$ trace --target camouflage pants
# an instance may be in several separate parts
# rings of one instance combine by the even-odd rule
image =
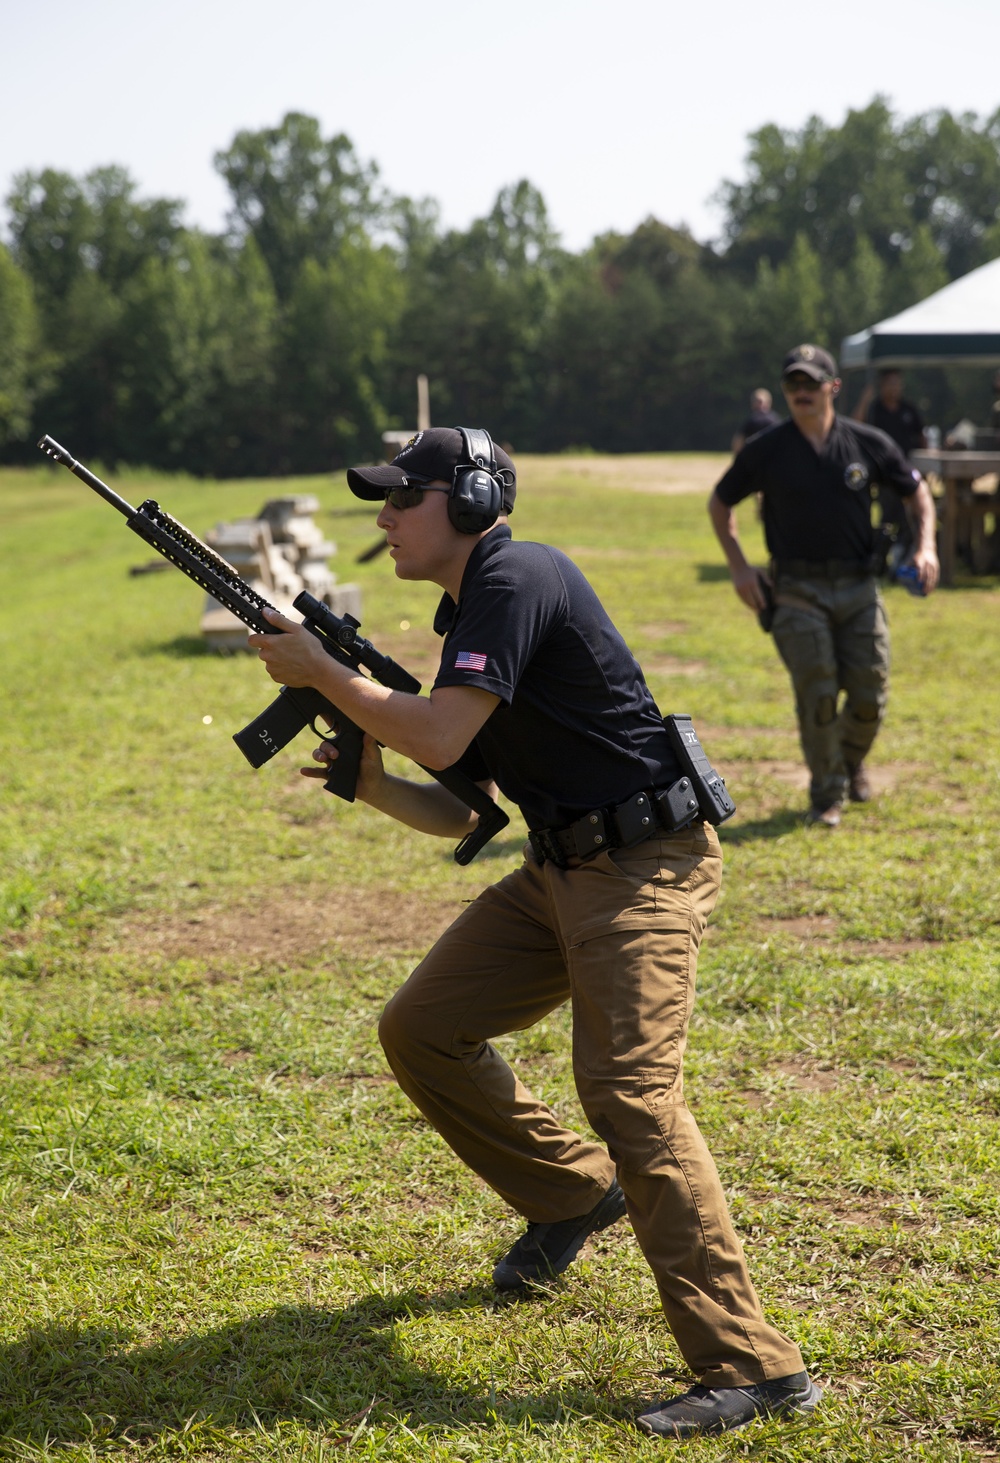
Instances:
[[[864,759],[877,735],[887,703],[890,654],[888,628],[883,601],[875,577],[855,575],[826,579],[793,577],[781,573],[775,583],[776,610],[773,625],[774,640],[792,679],[802,748],[811,775],[810,794],[813,807],[824,808],[844,799],[850,772]]]

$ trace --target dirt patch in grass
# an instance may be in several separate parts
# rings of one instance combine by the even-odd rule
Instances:
[[[331,890],[320,900],[287,895],[229,907],[206,905],[194,911],[128,919],[115,929],[113,944],[142,956],[160,955],[168,960],[191,959],[209,967],[220,962],[306,964],[327,949],[364,957],[425,949],[459,913],[455,900],[397,893],[379,907],[377,919],[355,895]]]
[[[803,761],[790,759],[754,759],[728,756],[725,745],[738,734],[729,729],[715,730],[698,728],[703,740],[713,745],[722,742],[715,759],[730,780],[767,803],[773,802],[765,785],[770,780],[804,793],[809,793],[809,771]],[[958,784],[935,776],[927,764],[915,762],[895,762],[886,764],[873,764],[867,768],[874,799],[908,786],[919,786],[937,807],[943,807],[954,817],[964,817],[973,810]],[[848,801],[846,810],[849,817],[855,806]]]
[[[798,1090],[811,1091],[830,1091],[837,1087],[841,1080],[841,1074],[831,1069],[816,1067],[803,1060],[781,1062],[775,1069],[793,1080],[794,1085]]]
[[[796,1093],[834,1093],[845,1087],[853,1088],[851,1095],[861,1092],[874,1100],[885,1086],[876,1075],[867,1075],[863,1080],[858,1072],[848,1067],[837,1067],[803,1056],[774,1064],[761,1073],[754,1086],[743,1088],[739,1093],[740,1100],[751,1109],[772,1105],[783,1096]],[[884,1071],[924,1081],[914,1062],[890,1061],[876,1064]]]
[[[685,622],[665,620],[654,624],[645,624],[638,627],[638,634],[657,641],[667,635],[684,634],[688,633],[690,626]]]
[[[735,776],[737,766],[740,778],[748,782],[754,777],[772,778],[797,789],[807,790],[809,783],[809,769],[800,761],[767,759],[732,764]],[[926,777],[927,769],[922,764],[910,763],[893,763],[885,765],[873,765],[868,768],[869,779],[875,797],[890,791],[917,775]]]
[[[748,783],[753,779],[772,778],[798,790],[807,790],[809,785],[809,772],[804,763],[794,761],[770,760],[732,764],[734,771],[738,766],[740,779]]]
[[[940,1221],[932,1207],[926,1203],[916,1208],[904,1199],[883,1195],[869,1195],[836,1191],[829,1194],[812,1194],[803,1198],[803,1202],[815,1208],[831,1214],[842,1224],[866,1228],[903,1228],[909,1230],[939,1229]]]
[[[220,1058],[222,1065],[229,1068],[235,1067],[246,1061],[252,1060],[255,1055],[251,1050],[244,1048],[224,1052]]]
[[[5,1076],[11,1079],[27,1079],[36,1083],[45,1083],[60,1080],[66,1075],[66,1063],[62,1061],[58,1062],[39,1061],[14,1064],[12,1060],[10,1065],[5,1068]]]
[[[696,676],[702,674],[705,670],[705,661],[685,661],[669,655],[655,658],[644,658],[643,665],[644,673],[648,676],[652,675],[663,676]]]
[[[817,915],[788,917],[766,917],[756,920],[757,928],[766,936],[769,932],[802,940],[835,943],[846,956],[859,957],[903,958],[911,954],[939,947],[944,941],[920,938],[862,940],[838,938],[839,923],[833,916]]]
[[[529,485],[534,473],[543,473],[550,482],[563,473],[604,488],[615,488],[655,494],[699,494],[707,498],[724,471],[729,459],[723,454],[688,454],[650,455],[632,454],[592,456],[567,454],[557,457],[534,458],[529,455],[518,456],[518,471],[522,481]]]
[[[804,940],[811,939],[833,939],[837,932],[837,921],[831,916],[814,915],[810,916],[761,918],[757,923],[767,929]]]
[[[768,1070],[767,1078],[776,1079],[783,1092],[812,1092],[825,1093],[836,1090],[843,1080],[849,1080],[851,1075],[825,1067],[818,1067],[807,1059],[793,1059],[776,1065]],[[756,1109],[774,1100],[775,1093],[769,1080],[762,1088],[746,1088],[739,1094],[747,1107]]]
[[[941,947],[945,941],[935,939],[913,938],[912,939],[864,941],[860,940],[848,940],[840,942],[845,953],[853,957],[873,957],[891,959],[902,959],[908,956]]]

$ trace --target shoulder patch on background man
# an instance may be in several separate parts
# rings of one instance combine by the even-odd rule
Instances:
[[[844,483],[851,489],[857,491],[866,486],[869,480],[868,470],[863,463],[855,461],[848,464],[844,473]]]
[[[455,661],[454,669],[469,670],[483,673],[485,669],[487,658],[486,654],[466,651],[458,651]]]

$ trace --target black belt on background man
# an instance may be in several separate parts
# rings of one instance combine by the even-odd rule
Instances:
[[[550,860],[560,868],[569,868],[569,859],[576,857],[585,860],[605,850],[633,846],[661,831],[672,833],[683,829],[700,817],[699,804],[690,779],[684,776],[668,788],[643,790],[616,806],[592,810],[563,829],[547,828],[529,831],[528,837],[536,857],[542,862]]]
[[[844,560],[834,559],[818,560],[792,559],[775,559],[772,564],[772,573],[774,577],[785,575],[795,578],[817,578],[864,577],[878,574],[880,567],[880,559],[876,554],[862,560]]]

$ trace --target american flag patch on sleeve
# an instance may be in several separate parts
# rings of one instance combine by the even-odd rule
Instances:
[[[456,669],[480,672],[485,670],[487,658],[486,654],[463,651],[458,651],[454,665]]]

